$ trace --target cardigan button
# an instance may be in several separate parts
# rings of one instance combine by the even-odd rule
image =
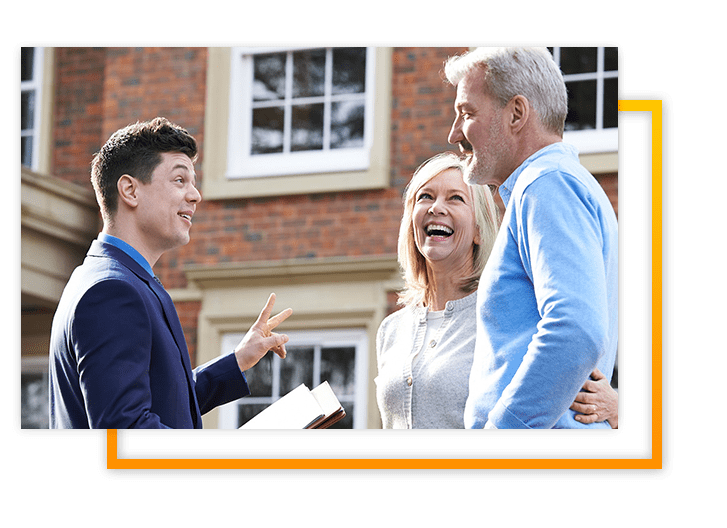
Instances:
[[[406,382],[408,386],[412,386],[413,380],[411,376],[409,376],[406,381]]]

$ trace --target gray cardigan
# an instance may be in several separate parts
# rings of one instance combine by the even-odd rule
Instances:
[[[427,309],[419,306],[407,306],[387,317],[380,326],[377,335],[377,353],[378,375],[375,379],[377,400],[384,428],[438,428],[443,429],[464,428],[463,415],[468,392],[469,378],[473,357],[476,333],[476,303],[477,293],[473,292],[462,299],[447,302],[441,330],[436,334],[434,346],[427,345],[422,351],[422,356],[412,365],[414,356],[421,348],[426,333]]]

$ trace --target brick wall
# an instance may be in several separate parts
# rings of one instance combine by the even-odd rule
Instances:
[[[55,57],[55,90],[53,131],[52,174],[68,181],[90,187],[90,164],[91,158],[105,140],[102,129],[104,120],[103,109],[103,91],[105,60],[105,51],[101,48],[56,48]]]
[[[207,48],[107,48],[103,103],[103,130],[104,140],[119,128],[138,120],[147,120],[157,116],[162,116],[186,128],[202,144],[203,134]]]
[[[388,232],[398,226],[401,194],[416,167],[431,155],[446,150],[457,150],[446,141],[453,114],[454,89],[443,80],[442,65],[447,57],[462,52],[465,48],[395,48],[393,55],[391,154],[391,189],[359,193],[338,193],[276,198],[203,202],[193,228],[193,243],[160,262],[165,281],[172,287],[184,287],[181,267],[190,263],[209,264],[218,262],[391,253],[396,252],[395,237]],[[207,52],[206,48],[58,48],[56,55],[56,86],[53,173],[62,178],[89,186],[89,164],[92,156],[112,132],[129,123],[162,115],[186,127],[200,142],[200,159],[196,167],[200,182],[204,177],[201,167],[204,151],[204,110]],[[617,175],[604,175],[601,180],[617,210]]]
[[[602,174],[594,176],[601,185],[609,198],[613,207],[617,217],[618,217],[618,174],[614,173],[610,173],[608,174]]]
[[[197,336],[197,325],[199,313],[201,309],[201,302],[197,301],[184,301],[182,302],[176,302],[175,305],[185,337],[192,364],[192,368],[196,368],[197,364],[196,360]]]
[[[395,254],[398,229],[402,211],[401,194],[416,167],[434,153],[452,149],[446,140],[451,121],[454,90],[440,77],[444,58],[463,49],[399,48],[393,54],[391,169],[392,187],[381,191],[332,193],[256,199],[244,199],[203,202],[196,215],[192,233],[192,244],[166,254],[155,267],[164,283],[172,287],[185,287],[184,266],[192,264],[211,265],[222,262],[387,254]]]
[[[452,120],[455,91],[443,78],[442,67],[447,57],[463,52],[465,48],[394,48],[393,55],[390,188],[376,191],[331,193],[268,198],[203,201],[196,214],[190,244],[165,254],[154,268],[167,288],[186,287],[184,267],[188,265],[213,265],[225,262],[394,254],[402,208],[401,195],[413,172],[424,160],[439,152],[457,149],[446,142]],[[90,186],[90,161],[93,155],[114,131],[132,122],[164,116],[188,129],[200,143],[200,157],[196,167],[200,185],[204,176],[201,163],[204,156],[204,114],[207,50],[203,48],[58,48],[56,55],[56,86],[53,171],[58,177]],[[177,303],[192,357],[196,338],[197,303]],[[605,175],[599,179],[617,208],[617,175]]]
[[[447,139],[454,115],[453,104],[456,90],[445,81],[442,70],[444,62],[448,57],[463,52],[465,48],[396,48],[393,53],[392,112],[392,131],[391,152],[393,184],[402,189],[410,179],[412,174],[421,163],[433,155],[448,150],[457,151],[457,147],[448,144]]]

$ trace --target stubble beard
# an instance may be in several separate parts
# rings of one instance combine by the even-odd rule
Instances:
[[[470,185],[474,185],[487,186],[494,193],[499,186],[494,180],[494,173],[493,160],[486,161],[471,155],[468,160],[463,174],[463,178],[466,183]]]
[[[488,145],[483,149],[479,150],[480,154],[478,157],[470,144],[471,152],[467,160],[467,164],[462,178],[470,185],[479,185],[498,186],[495,182],[495,168],[499,159],[504,155],[506,147],[498,123],[492,123],[490,127]]]
[[[504,158],[509,155],[509,149],[498,130],[497,133],[492,133],[490,137],[495,138],[482,156],[477,156],[473,153],[468,157],[467,162],[463,176],[464,181],[470,185],[486,185],[493,191],[498,188],[501,182],[498,178],[498,168]]]
[[[468,159],[465,171],[464,170],[463,178],[466,183],[470,185],[483,185],[486,177],[487,177],[487,171],[481,162],[472,156]]]

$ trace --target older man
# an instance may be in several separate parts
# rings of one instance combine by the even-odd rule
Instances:
[[[615,213],[605,193],[593,176],[579,163],[577,149],[562,142],[567,106],[566,83],[546,48],[481,48],[449,60],[444,70],[450,83],[456,86],[455,119],[448,140],[469,157],[465,179],[472,184],[488,185],[498,189],[506,210],[498,237],[479,284],[477,341],[465,414],[466,428],[556,428],[609,427],[608,423],[581,424],[569,406],[595,367],[610,379],[616,358],[618,329],[618,231]]]

